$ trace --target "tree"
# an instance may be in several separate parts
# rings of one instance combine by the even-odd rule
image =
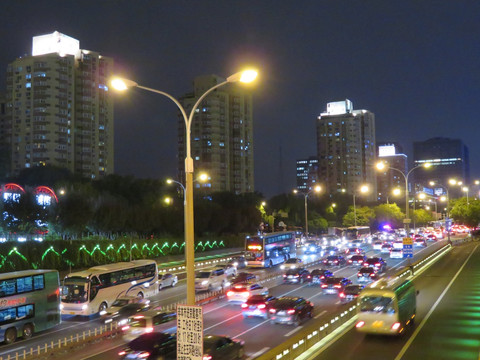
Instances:
[[[361,207],[356,207],[356,214],[357,218],[356,225],[359,226],[369,226],[374,218],[375,218],[375,214],[374,210],[366,206]],[[343,226],[349,227],[351,226],[355,226],[354,208],[351,205],[348,212],[344,215],[343,220]]]
[[[398,204],[382,204],[374,207],[375,217],[375,221],[374,221],[376,228],[380,225],[388,223],[394,228],[398,228],[402,226],[404,215],[403,213],[397,205]]]
[[[466,197],[465,197],[454,200],[452,200],[450,205],[452,206],[450,212],[450,216],[457,222],[462,223],[468,226],[477,226],[480,222],[480,200],[472,199],[467,204]]]
[[[426,225],[430,222],[435,220],[432,213],[431,212],[424,209],[416,209],[413,214],[413,221],[414,221],[416,225]]]

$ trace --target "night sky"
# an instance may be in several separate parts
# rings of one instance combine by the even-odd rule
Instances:
[[[115,60],[117,72],[143,85],[165,91],[177,97],[192,90],[192,80],[196,75],[215,74],[226,77],[249,64],[258,68],[260,75],[253,89],[254,117],[255,187],[267,197],[295,188],[295,160],[316,155],[315,120],[329,102],[350,99],[356,109],[367,109],[376,114],[376,141],[399,141],[411,160],[413,142],[439,136],[462,139],[470,150],[471,179],[480,177],[479,85],[480,81],[480,2],[455,0],[303,1],[232,1],[172,1],[48,1],[1,0],[0,8],[0,89],[4,91],[6,65],[23,54],[31,55],[32,37],[57,31],[79,40],[81,48],[96,51]],[[162,178],[176,176],[177,128],[177,108],[166,98],[137,89],[117,97],[115,108],[115,172],[122,175],[130,174],[143,178]]]

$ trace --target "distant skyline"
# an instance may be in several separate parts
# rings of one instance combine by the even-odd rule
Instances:
[[[296,186],[296,160],[316,156],[315,121],[328,102],[351,99],[354,109],[365,109],[375,113],[377,142],[400,142],[411,163],[413,142],[440,136],[462,140],[470,151],[471,180],[480,178],[477,101],[480,96],[480,48],[477,40],[480,36],[480,3],[476,1],[383,1],[214,1],[97,1],[85,0],[81,2],[7,0],[0,3],[0,91],[5,90],[6,66],[18,57],[31,53],[32,37],[58,31],[80,41],[80,48],[94,51],[113,58],[118,73],[143,85],[167,92],[178,98],[190,90],[195,76],[209,74],[226,77],[247,65],[254,65],[260,72],[257,84],[252,87],[254,118],[255,189],[267,196],[289,191]],[[168,99],[136,89],[115,98],[115,168],[117,174],[156,178],[176,176],[177,128],[177,108]]]

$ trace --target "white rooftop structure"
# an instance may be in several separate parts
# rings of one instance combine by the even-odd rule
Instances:
[[[32,56],[44,55],[47,54],[56,53],[62,56],[69,55],[73,55],[78,59],[80,55],[80,41],[73,38],[58,32],[58,31],[52,32],[54,33],[38,36],[34,36],[32,42]]]

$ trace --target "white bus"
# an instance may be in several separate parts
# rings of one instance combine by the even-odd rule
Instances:
[[[383,334],[398,335],[402,334],[408,324],[412,324],[416,315],[416,293],[412,281],[401,279],[381,279],[371,284],[362,290],[357,299],[357,312],[358,318],[355,326],[357,331],[372,334]]]
[[[123,262],[93,267],[87,270],[70,274],[65,277],[61,290],[61,302],[60,306],[62,315],[76,315],[89,316],[103,311],[115,301],[118,297],[127,296],[137,296],[143,298],[150,297],[158,293],[158,272],[157,263],[153,260],[136,260],[129,262]]]

